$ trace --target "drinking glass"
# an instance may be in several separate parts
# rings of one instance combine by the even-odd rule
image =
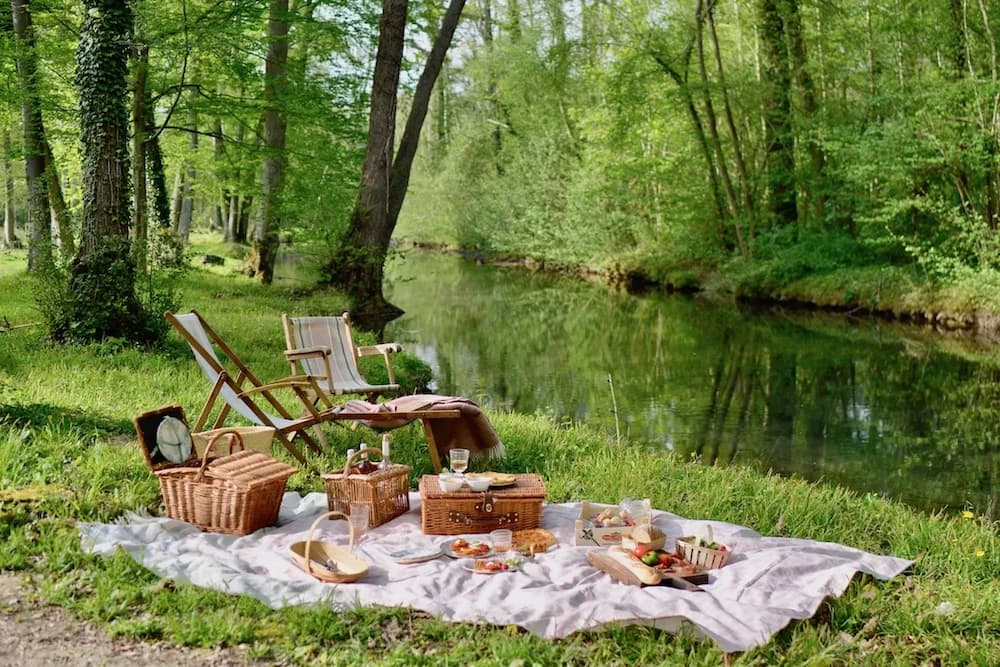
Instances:
[[[352,503],[350,505],[349,520],[354,536],[354,546],[359,545],[368,527],[370,509],[368,505]]]
[[[498,529],[490,532],[490,538],[493,550],[502,561],[505,555],[512,547],[512,531],[508,529]]]
[[[449,454],[450,463],[453,472],[457,473],[458,475],[463,476],[468,466],[469,456],[470,453],[468,449],[452,449]]]

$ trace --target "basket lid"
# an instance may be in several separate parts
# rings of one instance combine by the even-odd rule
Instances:
[[[224,480],[245,488],[249,488],[269,482],[285,480],[299,470],[292,466],[259,452],[244,450],[236,453],[218,458],[209,464],[205,472],[206,476],[218,480]]]
[[[525,498],[542,499],[546,497],[546,487],[538,474],[515,474],[515,485],[504,487],[490,488],[487,492],[498,499],[504,498],[515,499]],[[447,492],[442,489],[437,475],[425,475],[420,479],[419,488],[421,498],[439,499],[443,498],[456,499],[468,499],[481,498],[485,492],[477,492],[463,489],[457,492]]]
[[[171,405],[144,412],[132,417],[139,444],[148,468],[152,471],[199,464],[183,408],[176,405]]]

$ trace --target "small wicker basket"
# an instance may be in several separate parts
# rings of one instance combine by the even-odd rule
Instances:
[[[338,516],[348,519],[347,515],[340,512],[328,512],[319,516],[311,526],[306,541],[290,544],[289,551],[293,563],[315,578],[326,583],[349,583],[359,580],[368,572],[368,566],[366,562],[352,553],[355,540],[354,526],[348,521],[349,533],[349,546],[347,550],[330,542],[313,540],[314,533],[319,523],[324,519]]]
[[[723,567],[729,560],[731,553],[729,549],[723,550],[711,549],[704,546],[697,545],[694,538],[677,538],[676,543],[676,553],[692,564],[700,566],[706,569],[717,569]]]
[[[240,432],[223,430],[216,434],[205,449],[200,467],[175,467],[156,470],[167,516],[194,524],[204,531],[238,535],[245,535],[276,522],[288,479],[297,469],[258,452],[244,450],[210,461],[210,453],[224,438],[228,440],[231,452],[236,443],[242,448]]]
[[[365,448],[358,451],[346,460],[344,470],[339,473],[330,473],[323,476],[329,511],[350,515],[350,504],[361,504],[369,506],[369,526],[373,528],[383,524],[409,511],[409,482],[411,467],[399,464],[393,464],[369,474],[350,473],[351,465],[365,453],[381,456],[381,450],[373,448]]]

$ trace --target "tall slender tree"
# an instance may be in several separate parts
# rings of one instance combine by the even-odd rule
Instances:
[[[11,0],[15,38],[18,78],[21,92],[26,181],[28,189],[28,212],[29,244],[28,273],[42,271],[53,265],[49,195],[48,185],[45,175],[45,133],[41,109],[37,59],[34,32],[28,0]]]
[[[0,237],[0,248],[16,248],[18,244],[15,232],[16,222],[14,200],[14,178],[10,156],[11,152],[10,133],[7,129],[2,134],[0,162],[3,168],[4,194],[3,223],[3,231]]]

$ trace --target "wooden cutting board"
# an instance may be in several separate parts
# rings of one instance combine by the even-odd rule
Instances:
[[[628,585],[646,586],[650,585],[641,582],[638,577],[626,567],[611,557],[605,550],[590,550],[587,556],[588,562],[596,568],[608,574],[615,580]],[[702,572],[684,577],[669,574],[663,575],[659,586],[668,586],[691,591],[703,591],[698,585],[709,583],[709,577],[707,572]]]

